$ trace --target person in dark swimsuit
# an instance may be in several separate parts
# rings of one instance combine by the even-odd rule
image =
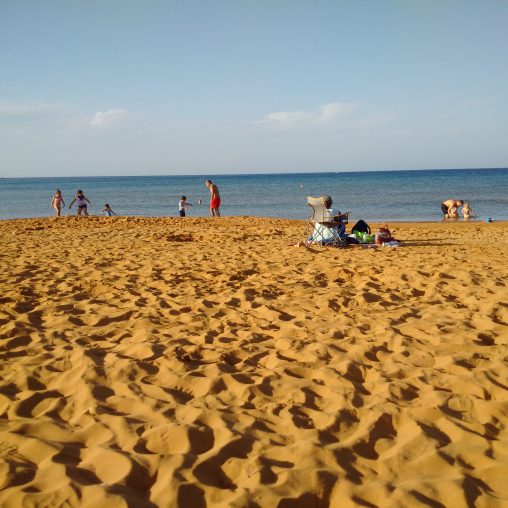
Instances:
[[[441,203],[441,210],[443,214],[445,219],[451,217],[450,213],[451,209],[455,208],[456,209],[464,204],[463,200],[462,200],[449,199]]]
[[[88,209],[87,203],[91,207],[92,205],[90,201],[84,194],[82,190],[78,190],[76,196],[72,201],[69,206],[70,210],[75,201],[76,203],[77,201],[77,214],[79,217],[82,213],[86,216],[88,216]]]

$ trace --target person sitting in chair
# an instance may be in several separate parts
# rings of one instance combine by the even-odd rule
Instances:
[[[340,217],[341,213],[339,210],[332,208],[332,198],[329,196],[324,196],[324,206],[326,210],[323,222],[315,222],[314,229],[309,239],[309,243],[318,243],[324,245],[332,244],[338,241],[343,237],[345,237],[345,225]]]

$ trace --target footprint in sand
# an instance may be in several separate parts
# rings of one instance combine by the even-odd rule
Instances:
[[[214,444],[214,435],[213,431],[210,427],[198,426],[181,425],[174,423],[168,423],[149,430],[143,433],[141,437],[145,441],[145,445],[147,449],[154,453],[165,454],[193,453],[199,455],[213,448]]]
[[[26,418],[37,418],[57,408],[60,401],[65,399],[59,391],[50,390],[52,391],[40,392],[35,393],[19,403],[15,409],[16,415]]]

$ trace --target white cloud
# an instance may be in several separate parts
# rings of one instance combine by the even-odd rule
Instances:
[[[104,112],[100,111],[96,112],[92,119],[88,124],[93,127],[100,128],[110,126],[117,123],[125,118],[128,112],[124,109],[110,109]]]
[[[277,124],[287,126],[297,124],[308,120],[308,114],[303,112],[298,111],[294,112],[276,112],[268,114],[260,123]]]
[[[332,102],[319,107],[319,112],[314,121],[318,123],[332,122],[345,117],[354,111],[357,107],[357,103],[347,102]]]
[[[265,116],[259,123],[283,127],[301,127],[313,124],[336,122],[346,117],[357,108],[357,104],[349,102],[333,102],[319,106],[316,110],[306,111],[272,112]]]
[[[374,113],[365,112],[359,103],[353,102],[342,102],[337,101],[324,104],[313,110],[305,111],[296,111],[276,112],[270,113],[261,120],[254,123],[269,125],[285,129],[298,129],[309,128],[320,125],[328,125],[343,129],[354,130],[366,130],[391,122],[396,116],[392,113]]]

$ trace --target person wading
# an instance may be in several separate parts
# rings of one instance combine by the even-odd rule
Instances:
[[[220,217],[220,208],[221,200],[219,192],[217,185],[213,184],[211,180],[207,180],[205,185],[207,186],[210,191],[211,196],[210,197],[210,213],[212,217]]]

